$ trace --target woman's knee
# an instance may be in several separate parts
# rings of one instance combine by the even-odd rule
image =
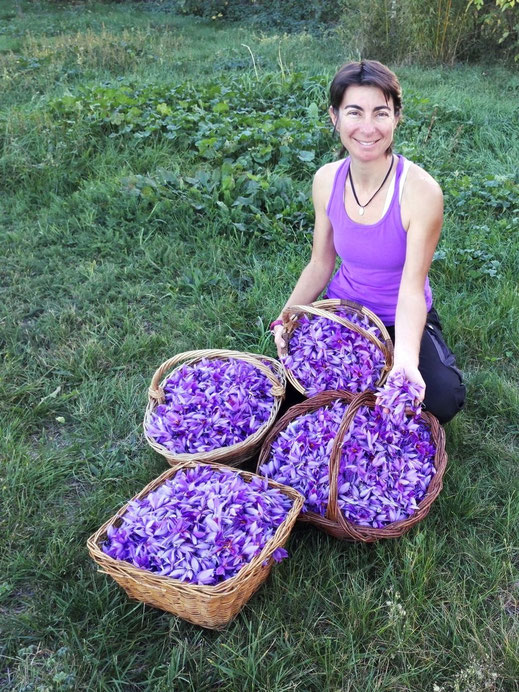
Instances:
[[[460,411],[464,404],[466,392],[461,373],[457,367],[454,354],[445,341],[438,316],[435,310],[431,309],[428,315],[426,327],[422,339],[420,353],[420,370],[426,383],[425,402],[425,408],[438,418],[441,424],[447,423]]]
[[[453,373],[455,379],[449,377],[450,381],[440,380],[433,384],[431,383],[427,384],[425,393],[424,408],[438,418],[439,422],[442,424],[449,422],[463,407],[466,395],[466,390],[465,386],[460,380],[457,374]]]

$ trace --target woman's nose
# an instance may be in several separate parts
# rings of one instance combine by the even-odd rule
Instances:
[[[371,132],[374,131],[375,127],[375,123],[373,119],[368,115],[366,116],[365,116],[361,124],[363,131],[367,132]]]

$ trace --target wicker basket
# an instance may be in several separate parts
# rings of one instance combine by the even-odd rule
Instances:
[[[255,557],[233,577],[214,586],[195,585],[165,576],[156,575],[149,571],[136,567],[125,561],[114,559],[103,552],[100,546],[106,539],[108,526],[120,524],[129,503],[124,506],[88,539],[87,546],[92,559],[101,567],[100,571],[109,575],[125,590],[129,597],[174,614],[194,624],[211,629],[221,629],[233,619],[253,594],[268,577],[273,563],[273,552],[284,545],[303,505],[303,496],[293,489],[270,480],[268,486],[278,488],[294,502],[285,520],[277,529],[275,534],[265,546],[259,555]],[[143,498],[173,476],[181,469],[197,467],[198,462],[186,462],[173,469],[169,469],[149,484],[129,502]],[[227,469],[241,475],[245,481],[250,481],[255,474],[219,464],[203,464],[218,469]]]
[[[265,436],[275,420],[285,395],[286,385],[286,379],[284,369],[278,361],[263,355],[227,350],[207,349],[192,351],[182,352],[162,363],[153,376],[149,389],[149,398],[143,423],[145,437],[151,447],[166,458],[169,464],[173,466],[186,461],[211,462],[221,462],[234,466],[249,460],[257,453]],[[165,401],[163,386],[173,370],[183,365],[195,363],[203,359],[234,359],[241,360],[254,365],[259,370],[271,381],[274,398],[274,403],[269,418],[258,430],[243,441],[229,446],[217,448],[206,452],[190,453],[175,453],[155,441],[147,432],[152,414],[157,406]]]
[[[284,352],[288,354],[290,339],[299,325],[301,316],[306,315],[313,315],[327,318],[363,336],[379,349],[384,354],[385,364],[376,385],[378,387],[384,383],[393,363],[393,343],[385,326],[377,315],[361,304],[349,300],[327,299],[304,305],[297,305],[286,308],[282,314],[284,331],[283,335],[287,344]],[[356,324],[347,319],[335,314],[340,308],[345,308],[361,317],[366,317],[372,324],[378,328],[384,340],[382,340]],[[297,391],[306,396],[307,392],[304,387],[297,379],[293,372],[286,368],[287,378]]]
[[[429,413],[422,412],[421,417],[428,425],[436,450],[434,464],[436,471],[429,484],[426,494],[413,515],[403,520],[396,521],[382,528],[376,528],[354,524],[344,518],[338,505],[338,476],[343,439],[359,408],[365,405],[374,409],[376,398],[372,392],[366,392],[354,395],[347,392],[323,392],[289,409],[270,431],[262,447],[259,457],[257,469],[268,460],[272,443],[279,434],[291,421],[300,416],[314,411],[338,398],[347,399],[349,403],[335,439],[330,458],[329,478],[330,482],[329,498],[325,516],[312,512],[303,512],[298,520],[312,524],[337,538],[367,542],[372,542],[385,538],[396,538],[401,536],[428,514],[431,506],[443,487],[443,477],[447,462],[447,455],[445,449],[445,434],[437,419]]]

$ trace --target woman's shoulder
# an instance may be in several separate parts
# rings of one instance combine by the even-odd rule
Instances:
[[[403,216],[409,216],[410,219],[416,214],[422,214],[424,209],[428,209],[432,214],[443,214],[443,193],[440,186],[430,173],[416,163],[409,161],[409,168],[402,193],[402,208]]]
[[[316,210],[320,207],[324,209],[327,207],[332,191],[337,172],[344,162],[344,158],[339,160],[327,163],[320,167],[315,173],[313,181],[312,192],[314,203]]]
[[[403,194],[410,193],[416,198],[416,196],[423,198],[423,196],[439,199],[443,198],[441,187],[434,177],[423,168],[414,162],[407,160],[409,166]]]
[[[321,182],[325,182],[330,180],[333,181],[338,170],[345,162],[345,159],[338,159],[338,160],[327,163],[320,167],[316,172],[314,176],[314,180]]]
[[[430,174],[417,164],[410,162],[409,168],[403,189],[401,204],[402,221],[406,229],[410,228],[412,222],[417,220],[421,223],[429,219],[435,223],[443,217],[443,194],[440,185]]]
[[[317,170],[314,176],[313,183],[313,190],[329,196],[338,171],[345,162],[345,159],[339,159],[339,160],[326,163]]]

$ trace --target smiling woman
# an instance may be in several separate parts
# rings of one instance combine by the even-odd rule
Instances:
[[[400,119],[402,104],[401,88],[396,77],[393,73],[376,61],[363,61],[359,63],[350,63],[341,68],[334,78],[330,87],[330,106],[329,111],[335,130],[339,127],[344,129],[343,134],[339,130],[343,144],[341,155],[350,150],[343,137],[349,141],[350,147],[353,143],[368,150],[376,150],[378,145],[388,144],[385,153],[390,154],[394,131]]]
[[[443,197],[439,185],[425,170],[392,151],[393,137],[401,117],[402,101],[400,84],[395,74],[376,60],[347,63],[335,75],[330,88],[330,118],[348,157],[325,165],[315,175],[313,189],[315,224],[312,256],[284,307],[312,303],[327,286],[327,297],[355,301],[364,305],[381,318],[394,340],[394,360],[393,371],[403,373],[408,380],[419,387],[425,407],[443,423],[451,419],[464,404],[465,390],[452,353],[444,342],[428,279],[428,271],[440,236],[443,219]],[[274,337],[280,354],[285,344],[282,324],[276,320],[273,324]],[[331,278],[337,255],[343,260],[338,272]]]

